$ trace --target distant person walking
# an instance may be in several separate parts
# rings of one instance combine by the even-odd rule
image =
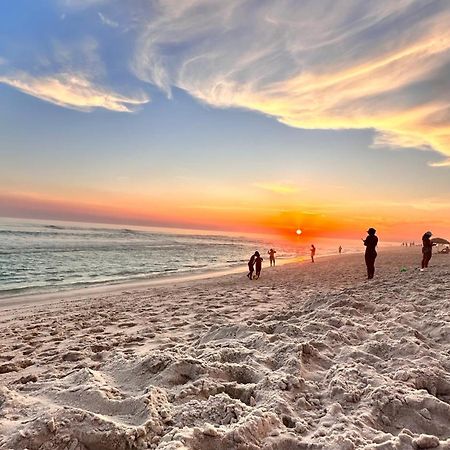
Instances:
[[[431,241],[432,231],[428,231],[423,235],[422,240],[423,245],[422,248],[422,252],[423,256],[420,270],[423,271],[428,268],[428,264],[432,256],[432,248],[434,244]]]
[[[342,246],[339,246],[338,250],[340,255],[342,252]]]
[[[259,252],[255,252],[255,254],[252,255],[248,263],[249,272],[247,275],[247,276],[249,279],[253,279],[254,265],[255,265],[256,253],[257,253]]]
[[[275,255],[276,251],[271,248],[268,252],[270,260],[270,265],[272,268],[272,265],[275,266]]]
[[[366,245],[365,258],[365,263],[366,261],[368,279],[373,279],[375,271],[375,262],[377,255],[376,249],[378,242],[378,237],[375,235],[377,231],[373,228],[369,228],[367,232],[368,234],[365,240],[363,240],[365,247]]]
[[[315,245],[311,244],[310,252],[311,256],[311,262],[314,263],[314,258],[316,251]]]
[[[258,251],[256,251],[255,254],[255,279],[259,279],[262,267],[262,263],[263,259],[260,255]]]

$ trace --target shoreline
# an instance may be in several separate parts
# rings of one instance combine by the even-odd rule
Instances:
[[[112,294],[117,294],[124,290],[146,289],[151,287],[187,284],[199,281],[207,280],[242,274],[247,271],[247,264],[223,269],[201,270],[194,272],[170,275],[163,275],[150,278],[125,280],[116,282],[111,282],[88,286],[72,288],[68,287],[57,290],[38,292],[20,293],[8,296],[0,296],[0,311],[6,308],[45,303],[52,303],[59,300],[78,299],[88,296],[92,296]],[[309,263],[309,256],[299,256],[294,258],[276,259],[276,267],[282,267],[287,265]],[[344,254],[326,255],[320,255],[316,256],[316,260],[322,260],[326,258],[343,257],[356,254],[360,254],[362,252],[348,252]],[[267,270],[271,270],[271,266],[263,266],[263,272]]]
[[[170,275],[162,275],[149,278],[124,280],[122,281],[102,283],[90,286],[76,287],[67,287],[55,290],[40,292],[19,293],[11,296],[0,296],[0,310],[6,307],[29,304],[40,303],[46,299],[50,302],[72,298],[77,299],[86,296],[91,296],[120,293],[122,290],[133,289],[144,289],[155,286],[164,286],[174,284],[181,284],[235,275],[245,271],[246,266],[242,265],[226,269],[208,270],[201,270],[194,272]],[[277,260],[277,268],[289,264],[299,263],[303,262],[302,256],[297,258],[293,258]]]
[[[92,297],[103,295],[110,295],[119,294],[124,291],[130,290],[143,290],[148,288],[162,286],[195,284],[196,282],[216,279],[245,273],[247,270],[247,265],[243,265],[224,269],[214,270],[214,269],[176,275],[159,276],[153,278],[125,280],[113,283],[107,283],[90,286],[63,289],[50,291],[22,293],[9,296],[0,296],[0,311],[23,306],[32,306],[36,304],[43,304],[52,303],[64,300],[80,300],[87,296]],[[282,267],[288,265],[302,264],[309,263],[311,258],[308,255],[293,258],[277,259],[275,267]],[[364,250],[359,251],[351,251],[340,254],[334,254],[316,255],[315,259],[318,261],[328,260],[331,258],[344,258],[350,256],[363,254]],[[403,251],[409,251],[402,247],[388,246],[380,248],[380,252]],[[263,266],[263,272],[273,269],[269,266]]]
[[[449,255],[434,255],[429,272],[419,272],[420,252],[401,249],[380,250],[375,279],[367,281],[363,255],[355,254],[319,258],[316,263],[288,264],[265,270],[261,279],[250,282],[243,273],[112,292],[95,296],[70,297],[47,303],[32,303],[3,310],[0,319],[0,449],[33,450],[95,449],[136,450],[220,450],[279,449],[367,450],[376,448],[413,450],[430,441],[437,450],[450,450],[450,365],[447,358],[450,351]]]
[[[73,254],[72,259],[58,256],[53,263],[54,256],[51,249],[42,257],[39,251],[36,258],[25,258],[25,266],[19,257],[13,256],[10,262],[3,260],[7,267],[11,265],[19,270],[8,270],[4,275],[0,291],[0,308],[5,304],[11,304],[52,299],[61,296],[65,298],[72,295],[94,295],[111,292],[117,289],[139,286],[157,285],[188,280],[196,280],[236,273],[247,270],[247,259],[241,261],[247,252],[239,248],[227,248],[225,252],[219,249],[217,259],[207,251],[196,258],[195,253],[188,257],[186,263],[179,259],[172,260],[171,246],[175,243],[162,236],[164,246],[169,245],[168,255],[162,254],[154,265],[148,254],[139,254],[139,252],[129,260],[115,260],[113,267],[107,251],[105,259],[89,258],[90,253],[80,260]],[[295,261],[307,260],[309,253],[305,242],[296,241],[296,244],[280,241],[280,245],[277,264],[282,265]],[[325,256],[337,255],[337,245],[330,245],[330,238],[324,238],[316,242],[320,256],[315,256],[319,259]],[[344,239],[345,255],[363,251],[359,240]],[[247,242],[237,242],[238,246],[244,247],[255,244],[257,249],[261,245],[268,247],[269,243],[256,242],[251,240]],[[64,246],[55,244],[54,250],[64,250]],[[391,246],[396,244],[387,242],[381,245]],[[235,241],[228,237],[228,245]],[[99,243],[94,239],[94,250]],[[44,227],[53,229],[54,225],[48,225]],[[90,265],[90,260],[95,260],[96,264]],[[265,258],[265,266],[269,260]],[[84,249],[83,245],[79,248]],[[63,262],[67,259],[68,263]]]
[[[245,273],[247,270],[247,265],[243,264],[238,266],[222,269],[201,270],[193,272],[140,279],[133,279],[72,288],[68,287],[55,290],[21,293],[2,296],[0,293],[0,311],[7,308],[37,304],[46,303],[52,303],[59,300],[78,299],[88,296],[94,296],[120,293],[121,291],[131,289],[133,290],[175,284],[194,283],[198,281],[213,279]],[[280,267],[293,264],[302,264],[310,262],[309,254],[293,258],[279,259],[276,260],[276,267]],[[354,255],[363,254],[364,250],[359,251],[350,251],[340,254],[335,254],[315,255],[317,261],[327,260],[331,258],[343,258]],[[380,247],[380,253],[399,250],[404,252],[405,248],[392,246]],[[263,272],[271,269],[271,266],[263,266]]]

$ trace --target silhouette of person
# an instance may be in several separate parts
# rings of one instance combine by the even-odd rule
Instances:
[[[255,279],[259,279],[262,267],[262,263],[263,259],[260,255],[258,251],[256,251],[255,254]]]
[[[377,256],[376,248],[378,243],[378,238],[376,235],[375,237],[376,231],[374,228],[369,228],[367,232],[368,234],[365,240],[363,240],[365,247],[366,245],[365,256],[365,263],[366,261],[368,279],[373,279],[375,271],[375,260]]]
[[[249,271],[249,272],[247,275],[247,276],[249,279],[253,279],[254,266],[256,257],[256,253],[259,253],[257,252],[255,252],[255,254],[252,255],[248,263]]]
[[[431,242],[431,238],[432,234],[431,231],[428,231],[423,235],[422,240],[423,245],[422,250],[422,252],[423,256],[420,270],[423,271],[427,268],[428,268],[428,264],[432,256],[432,248],[434,244]]]
[[[342,246],[339,246],[338,250],[340,255],[342,252]]]
[[[314,258],[316,251],[315,245],[311,244],[310,252],[311,256],[311,260],[313,264],[314,262]]]
[[[268,252],[270,260],[270,266],[275,266],[275,255],[276,251],[271,248]]]

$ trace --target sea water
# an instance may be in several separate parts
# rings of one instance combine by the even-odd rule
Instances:
[[[215,271],[242,267],[242,272],[246,273],[248,259],[257,249],[265,259],[264,267],[268,266],[268,249],[272,247],[277,251],[277,260],[290,259],[307,255],[309,245],[301,241],[285,242],[266,236],[241,235],[233,233],[218,233],[194,231],[57,222],[30,221],[0,218],[0,298],[37,292],[49,292],[67,289],[178,275],[187,275],[204,271]],[[337,254],[338,240],[326,244],[316,245],[318,255]],[[347,244],[345,251],[355,251],[360,243]]]

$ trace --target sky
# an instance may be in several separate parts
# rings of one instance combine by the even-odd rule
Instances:
[[[308,236],[361,237],[369,225],[377,228],[379,235],[390,240],[418,240],[426,229],[450,239],[450,14],[450,3],[446,0],[302,0],[42,0],[17,0],[0,4],[0,216],[273,233],[292,236],[298,227]]]

